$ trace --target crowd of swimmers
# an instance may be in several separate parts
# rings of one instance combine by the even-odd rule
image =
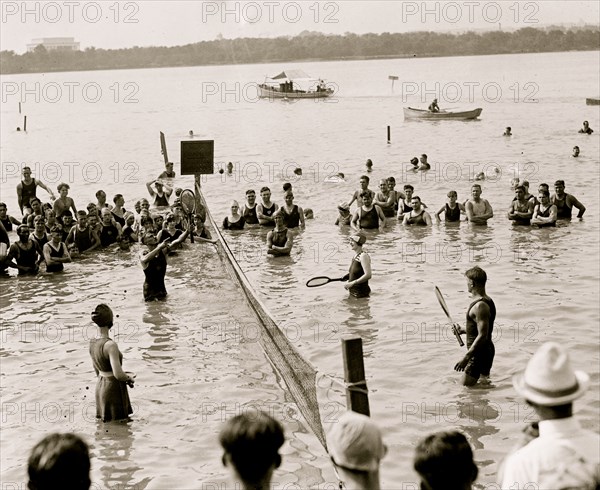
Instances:
[[[191,217],[185,216],[179,197],[181,190],[170,187],[167,181],[175,176],[172,163],[167,163],[164,171],[157,180],[150,181],[146,185],[152,204],[145,197],[136,202],[131,212],[124,208],[125,200],[123,194],[116,194],[109,205],[105,191],[97,190],[95,200],[87,205],[85,210],[78,209],[73,199],[68,195],[70,187],[67,183],[57,185],[58,197],[41,181],[31,176],[31,168],[23,167],[23,178],[17,187],[17,201],[23,216],[20,220],[9,214],[5,203],[0,203],[0,271],[5,273],[9,267],[17,269],[19,275],[38,273],[42,264],[46,265],[46,272],[61,272],[64,268],[64,264],[78,257],[85,256],[99,249],[114,248],[128,250],[131,244],[139,242],[149,247],[141,255],[140,260],[146,276],[144,291],[147,300],[163,297],[166,293],[164,286],[164,273],[166,269],[166,254],[173,253],[191,233],[197,241],[215,243],[204,225],[207,213],[201,208]],[[42,203],[36,192],[38,187],[45,189],[54,203]],[[10,245],[8,233],[15,229],[18,239]],[[174,193],[175,197],[171,205],[171,198]]]
[[[173,254],[191,234],[199,242],[216,243],[205,226],[206,212],[201,206],[193,215],[185,214],[180,198],[182,189],[174,189],[167,183],[176,175],[169,161],[160,177],[147,183],[146,187],[152,204],[146,197],[137,201],[132,212],[125,210],[123,194],[116,194],[110,205],[103,190],[96,191],[95,202],[88,203],[86,210],[78,209],[69,194],[69,185],[63,182],[57,186],[58,197],[41,181],[32,177],[30,167],[23,167],[23,178],[17,187],[17,198],[23,217],[20,221],[9,214],[6,204],[0,202],[0,270],[4,273],[9,267],[18,269],[19,274],[37,273],[41,264],[46,263],[46,272],[61,272],[68,261],[102,248],[117,247],[127,251],[132,243],[140,242],[148,247],[139,258],[145,275],[144,296],[147,301],[166,297],[164,282],[168,255]],[[463,216],[472,225],[484,225],[495,215],[492,206],[482,195],[482,186],[476,182],[472,184],[470,198],[459,203],[457,191],[451,189],[447,194],[447,202],[431,215],[412,184],[405,184],[401,190],[397,190],[395,177],[379,180],[377,193],[369,188],[369,175],[361,175],[358,187],[349,200],[339,204],[336,225],[349,226],[356,231],[383,229],[390,220],[397,220],[405,226],[432,226],[433,222],[459,223]],[[270,187],[261,187],[259,201],[254,189],[247,189],[243,206],[233,199],[222,225],[224,230],[242,230],[247,227],[268,227],[266,253],[273,256],[290,255],[294,242],[295,232],[305,227],[306,220],[313,217],[313,211],[296,205],[291,182],[283,185],[283,204],[273,203]],[[556,180],[552,196],[548,184],[539,184],[536,194],[531,193],[527,180],[513,179],[511,184],[515,194],[508,206],[507,219],[517,226],[554,227],[558,221],[571,219],[575,207],[579,219],[587,209],[576,197],[565,192],[565,181]],[[36,193],[37,187],[44,189],[55,202],[42,203]],[[18,240],[11,245],[7,233],[16,228]],[[423,154],[420,163],[428,166],[427,155]],[[366,237],[359,235],[352,241],[362,241]],[[356,207],[353,213],[350,208],[355,202]]]
[[[355,191],[350,200],[339,204],[336,225],[348,225],[357,230],[376,229],[384,230],[387,220],[396,219],[406,226],[430,226],[434,223],[432,217],[427,210],[427,206],[415,192],[414,185],[405,184],[402,191],[395,189],[396,182],[394,177],[379,180],[379,192],[369,189],[370,178],[364,174],[359,181],[360,188]],[[557,220],[570,220],[574,208],[578,209],[577,217],[581,218],[587,209],[576,197],[565,192],[565,182],[561,180],[554,181],[554,194],[550,194],[549,185],[545,183],[539,184],[536,196],[529,191],[529,181],[516,179],[511,184],[515,194],[508,207],[507,218],[516,225],[543,227],[556,226]],[[493,209],[489,201],[481,197],[483,189],[478,182],[471,185],[471,197],[460,204],[456,190],[450,190],[447,194],[448,201],[434,214],[436,222],[443,221],[447,223],[460,222],[463,215],[473,225],[485,225],[494,215]],[[349,209],[355,201],[357,207],[353,214]]]

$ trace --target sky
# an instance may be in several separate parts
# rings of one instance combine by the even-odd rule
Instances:
[[[567,25],[600,24],[600,1],[515,1],[365,1],[356,0],[338,1],[301,0],[297,1],[268,0],[260,1],[181,1],[177,0],[123,1],[110,0],[90,1],[67,0],[63,1],[15,1],[1,0],[0,49],[23,53],[33,38],[54,37],[74,37],[82,49],[92,47],[110,49],[138,46],[173,46],[212,40],[220,36],[226,38],[249,37],[273,37],[299,34],[304,31],[315,31],[327,34],[429,31],[441,32],[490,29],[514,30],[525,27],[539,27],[555,24]]]

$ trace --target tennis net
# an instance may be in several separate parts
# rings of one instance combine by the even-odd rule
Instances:
[[[300,412],[321,444],[326,450],[326,442],[318,404],[316,386],[316,370],[294,347],[270,315],[266,307],[261,301],[239,265],[235,257],[212,217],[205,200],[197,185],[196,190],[197,205],[195,209],[201,209],[200,204],[206,212],[207,221],[212,226],[219,244],[219,254],[230,276],[240,285],[248,304],[257,317],[259,325],[264,329],[260,338],[261,345],[273,367],[277,370],[285,383]]]

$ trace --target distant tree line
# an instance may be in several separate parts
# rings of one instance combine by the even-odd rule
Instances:
[[[220,39],[173,47],[139,47],[111,50],[88,48],[83,51],[48,51],[41,45],[31,52],[19,56],[12,51],[0,51],[0,70],[1,74],[43,72],[72,71],[233,64],[280,62],[288,61],[412,57],[479,55],[542,52],[600,50],[600,30],[597,25],[565,30],[558,28],[541,29],[528,27],[512,32],[495,31],[478,33],[472,32],[458,34],[427,32],[401,33],[327,35],[318,33],[304,33],[295,37]]]

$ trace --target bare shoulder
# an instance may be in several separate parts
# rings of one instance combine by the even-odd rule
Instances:
[[[489,316],[490,312],[490,310],[489,306],[486,301],[481,300],[476,303],[473,307],[471,311],[477,316]]]
[[[110,339],[104,344],[103,348],[104,352],[110,355],[112,353],[119,353],[119,350],[117,344],[111,339]]]

